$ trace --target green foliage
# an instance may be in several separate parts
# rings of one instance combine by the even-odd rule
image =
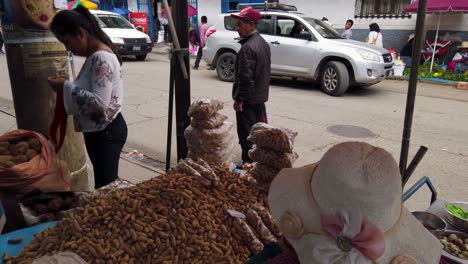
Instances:
[[[419,78],[439,78],[448,80],[453,81],[468,81],[468,75],[460,74],[456,74],[452,72],[448,72],[439,66],[435,64],[433,66],[432,74],[430,71],[430,62],[424,62],[423,64],[419,66],[419,75],[418,73]],[[411,71],[411,69],[406,67],[403,73],[405,76],[409,76]]]

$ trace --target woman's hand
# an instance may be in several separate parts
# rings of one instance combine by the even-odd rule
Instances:
[[[52,76],[48,78],[49,85],[51,86],[52,90],[57,91],[61,89],[63,89],[64,84],[65,80],[65,79],[61,77]]]

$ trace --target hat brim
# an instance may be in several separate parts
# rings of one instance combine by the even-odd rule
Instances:
[[[310,178],[309,176],[314,173],[317,164],[312,164],[303,167],[290,169],[283,169],[275,178],[271,184],[268,197],[268,202],[272,215],[277,223],[280,223],[281,216],[288,210],[294,211],[300,215],[302,219],[307,219],[307,223],[311,219],[320,219],[319,214],[319,210],[310,201],[307,195],[308,191],[308,186]],[[315,208],[318,210],[310,210]]]
[[[271,213],[277,223],[280,224],[281,218],[286,211],[293,211],[299,215],[308,225],[316,226],[320,226],[320,209],[315,205],[311,203],[310,199],[307,195],[310,176],[315,172],[316,164],[312,164],[299,168],[287,169],[283,169],[273,181],[270,187],[268,198],[268,202]],[[378,261],[382,263],[390,263],[393,258],[399,255],[405,255],[412,256],[421,261],[427,261],[419,263],[435,264],[438,263],[442,252],[441,245],[439,241],[403,206],[401,223],[400,227],[393,233],[386,235],[386,250],[384,255]],[[287,238],[296,250],[301,261],[311,259],[312,250],[307,250],[314,246],[312,241],[307,240],[309,236],[319,236],[315,234],[310,234],[298,239]]]
[[[243,16],[236,14],[231,14],[231,18],[232,17],[236,19],[242,19],[251,21],[255,23],[256,25],[257,23],[250,18],[248,17]]]

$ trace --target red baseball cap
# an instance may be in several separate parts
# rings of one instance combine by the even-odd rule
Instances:
[[[260,12],[257,10],[251,7],[248,7],[244,9],[238,14],[231,14],[232,17],[239,19],[239,18],[244,19],[248,19],[252,21],[256,24],[259,22],[262,16]]]

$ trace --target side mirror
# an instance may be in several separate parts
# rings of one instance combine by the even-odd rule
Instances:
[[[308,31],[301,31],[300,33],[299,31],[299,36],[297,36],[301,39],[307,40],[310,41],[312,40],[312,34]]]

